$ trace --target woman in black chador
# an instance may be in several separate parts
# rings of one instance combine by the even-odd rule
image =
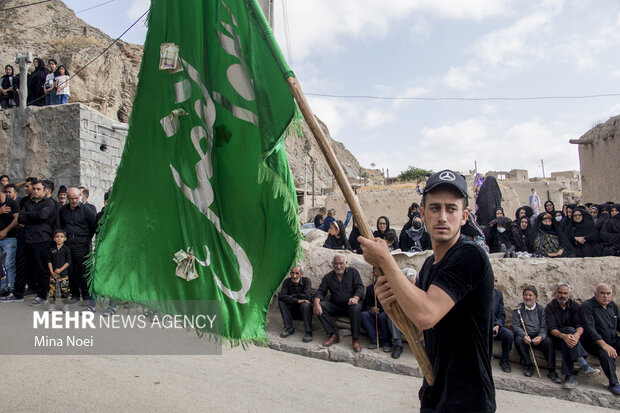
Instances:
[[[45,96],[43,87],[48,73],[45,67],[45,62],[40,58],[35,58],[33,63],[35,71],[28,75],[28,90],[27,105],[41,106],[45,106]]]
[[[476,221],[481,226],[486,226],[492,220],[496,218],[496,211],[498,207],[501,207],[501,192],[496,179],[492,176],[487,176],[484,180],[476,200],[477,210],[476,214],[477,218]]]
[[[592,217],[585,209],[577,208],[573,212],[569,228],[570,238],[574,248],[577,257],[595,257],[600,255],[599,235]]]

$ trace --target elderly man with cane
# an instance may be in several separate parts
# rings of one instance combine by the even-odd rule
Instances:
[[[562,383],[555,369],[555,352],[552,340],[547,335],[547,324],[543,306],[537,303],[537,291],[535,287],[531,285],[522,290],[523,302],[513,310],[513,328],[515,335],[515,346],[525,363],[524,375],[530,377],[533,375],[535,358],[532,347],[539,347],[543,350],[547,363],[548,372],[547,377],[555,383]]]

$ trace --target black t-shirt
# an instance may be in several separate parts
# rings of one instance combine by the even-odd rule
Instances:
[[[69,267],[71,264],[71,253],[69,249],[65,244],[59,249],[55,247],[50,250],[48,257],[48,262],[52,264],[52,268],[55,270],[61,267],[66,263],[69,263]],[[68,267],[60,273],[63,275],[68,275]]]
[[[11,208],[10,212],[6,214],[0,214],[0,230],[3,230],[8,227],[14,218],[13,215],[19,213],[19,208],[16,202],[7,198],[4,203],[0,203],[0,207],[7,205]],[[6,238],[15,238],[17,235],[17,231],[16,227],[7,233]]]
[[[425,380],[419,394],[422,412],[494,412],[496,408],[491,363],[493,316],[493,299],[494,275],[486,253],[472,242],[466,241],[462,235],[458,242],[450,249],[439,263],[433,265],[434,255],[427,258],[421,270],[416,285],[426,292],[434,284],[448,294],[456,304],[433,328],[424,331],[424,340],[426,349],[435,374],[435,383],[431,388]]]

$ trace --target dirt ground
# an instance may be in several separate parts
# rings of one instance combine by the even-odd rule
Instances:
[[[184,411],[268,412],[291,411],[410,411],[420,409],[417,393],[422,381],[413,377],[355,367],[349,364],[325,361],[291,354],[260,347],[251,347],[246,350],[238,348],[224,348],[221,355],[205,356],[14,356],[0,355],[3,372],[0,376],[1,412],[76,411],[103,412],[146,411],[153,412]],[[497,391],[498,412],[524,412],[523,406],[545,406],[544,411],[581,412],[602,412],[611,410],[543,397],[503,391]],[[27,304],[0,304],[0,327],[3,331],[0,348],[6,349],[11,339],[10,332],[19,327],[14,320],[18,320],[23,312],[31,311]],[[183,340],[199,340],[195,335],[185,334]]]

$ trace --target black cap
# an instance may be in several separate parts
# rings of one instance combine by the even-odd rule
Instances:
[[[446,169],[438,172],[430,176],[427,181],[424,189],[422,194],[426,194],[441,186],[450,186],[458,190],[463,196],[463,197],[468,198],[467,191],[467,184],[465,178],[461,175],[455,172]]]
[[[63,193],[67,193],[67,189],[65,185],[60,185],[59,189],[58,190],[58,194]]]

